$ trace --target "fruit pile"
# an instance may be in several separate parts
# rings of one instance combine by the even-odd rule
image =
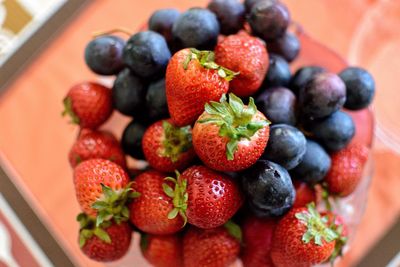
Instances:
[[[69,154],[69,161],[74,170],[73,180],[77,199],[83,212],[77,217],[80,224],[79,243],[83,252],[95,261],[115,261],[126,255],[131,242],[132,230],[141,233],[141,253],[154,266],[218,267],[227,266],[240,257],[245,267],[282,266],[310,266],[335,259],[341,252],[349,233],[344,219],[329,208],[332,200],[350,195],[360,182],[368,154],[368,145],[352,140],[357,129],[352,118],[345,110],[360,110],[368,107],[374,95],[374,80],[368,72],[358,67],[349,67],[336,75],[319,66],[303,66],[292,75],[289,65],[300,53],[300,41],[288,30],[290,15],[286,6],[278,0],[246,0],[243,4],[237,0],[213,0],[204,8],[193,8],[181,13],[174,9],[164,9],[154,12],[148,22],[148,29],[132,35],[127,41],[108,32],[95,37],[85,48],[85,61],[91,70],[100,75],[116,75],[112,90],[96,82],[83,82],[72,87],[64,99],[65,111],[80,128],[80,133]],[[98,129],[110,116],[114,109],[134,119],[124,129],[120,143],[112,134]],[[133,170],[127,165],[125,155],[149,162],[145,170]]]

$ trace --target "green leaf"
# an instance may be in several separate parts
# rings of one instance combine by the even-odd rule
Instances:
[[[171,210],[168,215],[168,219],[172,219],[176,218],[176,215],[177,217],[179,211],[178,208],[175,208]]]
[[[184,222],[182,226],[182,228],[186,226],[184,225],[186,225],[188,220],[185,212],[181,210],[180,209],[179,213],[182,218],[183,218]]]
[[[113,193],[114,194],[113,190],[109,187],[105,185],[102,183],[101,182],[102,191],[104,195],[108,198],[112,197]]]
[[[121,213],[124,218],[129,218],[130,214],[130,211],[129,210],[125,205],[122,209]]]
[[[104,221],[107,221],[111,219],[113,215],[109,212],[111,211],[105,210],[101,210],[98,214],[98,215],[96,219],[96,226],[100,226]]]
[[[233,94],[230,94],[229,97],[229,104],[233,111],[236,117],[240,117],[242,113],[244,105],[241,99],[237,97]]]
[[[189,64],[193,57],[193,54],[191,53],[189,53],[185,59],[183,63],[183,66],[184,70],[187,70]]]
[[[148,234],[142,233],[141,232],[140,242],[140,246],[142,251],[146,251],[148,246]]]
[[[93,232],[91,230],[85,229],[83,230],[82,230],[80,234],[87,240],[88,239],[92,237],[93,236]]]
[[[240,227],[236,224],[230,220],[224,224],[224,226],[227,230],[231,236],[235,237],[240,242],[242,242],[242,232]]]
[[[226,155],[228,160],[233,160],[234,158],[234,153],[236,152],[238,145],[238,140],[232,139],[227,143],[226,148]]]
[[[165,176],[164,181],[169,181],[175,184],[177,183],[177,182],[176,178],[170,177],[166,177]]]
[[[107,202],[103,201],[95,201],[97,202],[93,203],[92,208],[98,210],[99,210],[109,207],[109,204]]]
[[[218,75],[222,78],[226,78],[227,76],[224,70],[222,69],[218,69]]]
[[[140,197],[141,193],[136,191],[132,191],[134,192],[130,192],[128,196],[128,198],[136,198]]]
[[[98,238],[107,243],[111,243],[111,241],[110,237],[107,232],[99,227],[96,227],[94,231],[94,233]]]
[[[81,233],[79,236],[79,245],[81,249],[85,244],[86,242],[86,239]]]
[[[308,230],[303,236],[302,239],[303,242],[307,244],[308,243],[311,241],[314,236],[313,235],[311,232],[311,231]]]
[[[164,193],[168,196],[172,198],[174,197],[174,190],[168,185],[164,183],[162,185]]]

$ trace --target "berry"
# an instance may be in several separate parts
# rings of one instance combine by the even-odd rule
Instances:
[[[151,16],[148,22],[149,30],[156,32],[162,35],[169,44],[173,40],[172,33],[172,27],[175,22],[178,18],[180,14],[180,12],[176,9],[161,9],[156,11],[155,11]]]
[[[293,182],[296,192],[296,197],[295,201],[293,205],[293,208],[304,207],[306,207],[307,204],[312,203],[316,203],[317,199],[316,193],[315,189],[311,187],[306,183],[296,180],[293,181]]]
[[[279,164],[288,170],[292,169],[298,165],[301,161],[306,151],[306,139],[302,132],[296,128],[292,126],[284,124],[274,124],[270,129],[270,135],[267,146],[262,157],[263,159],[267,159]]]
[[[111,91],[106,87],[97,83],[89,82],[85,82],[73,86],[69,91],[63,101],[65,109],[63,115],[68,115],[72,118],[72,123],[80,125],[81,128],[86,128],[95,129],[101,125],[110,117],[113,110]]]
[[[342,252],[344,247],[347,243],[348,239],[349,231],[348,227],[343,217],[335,213],[330,211],[326,211],[321,213],[322,216],[326,216],[328,220],[327,221],[327,225],[329,225],[336,233],[339,237],[336,241],[334,252],[330,255],[329,261],[333,264],[336,258],[340,256],[342,256]]]
[[[242,188],[247,198],[250,207],[258,217],[263,217],[280,216],[287,212],[292,206],[295,199],[295,192],[289,173],[282,166],[266,160],[260,160],[242,173]]]
[[[123,52],[123,57],[124,61],[131,69],[137,75],[144,78],[148,78],[161,75],[164,72],[170,58],[171,54],[165,40],[162,35],[152,31],[143,31],[135,34],[128,40]]]
[[[241,29],[243,28],[245,9],[243,4],[238,0],[212,0],[208,5],[208,9],[212,11],[216,15],[220,25],[220,30],[221,34],[228,35],[237,33]]]
[[[169,115],[166,97],[165,79],[161,79],[150,84],[146,94],[146,109],[148,118],[152,121],[154,121],[165,118],[169,118]]]
[[[272,123],[282,123],[292,125],[296,125],[296,97],[293,92],[286,88],[282,87],[275,88],[271,88],[266,90],[261,94],[257,98],[255,103],[259,111],[263,113]]]
[[[122,58],[122,54],[125,44],[124,40],[116,36],[99,36],[88,43],[85,49],[85,61],[89,68],[94,72],[101,75],[110,75],[117,74],[124,66]]]
[[[357,110],[365,108],[371,103],[374,96],[375,90],[375,82],[373,78],[370,73],[365,70],[361,68],[355,67],[349,67],[340,72],[338,76],[342,79],[346,86],[346,101],[343,107],[353,110]]]
[[[144,159],[144,156],[142,148],[142,139],[146,129],[146,127],[140,123],[134,120],[130,122],[124,130],[123,133],[121,140],[121,145],[124,152],[134,158],[139,159]]]
[[[244,3],[246,11],[246,13],[250,13],[251,11],[251,10],[255,4],[262,1],[266,1],[267,0],[245,0]],[[268,0],[268,2],[273,3],[275,3],[279,0]]]
[[[289,88],[297,95],[298,95],[300,91],[310,80],[314,78],[314,76],[321,73],[325,72],[327,71],[323,68],[319,66],[304,66],[306,67],[299,68],[292,77],[289,84]]]
[[[287,61],[282,57],[275,54],[270,54],[269,57],[269,68],[264,80],[263,87],[277,87],[281,86],[284,87],[288,86],[290,80],[291,74],[290,67]]]
[[[268,52],[276,54],[282,56],[286,61],[291,62],[295,59],[296,59],[299,54],[301,46],[300,42],[296,35],[292,34],[293,33],[286,32],[283,36],[271,42],[267,43]]]
[[[140,244],[141,250],[143,256],[152,266],[157,267],[183,267],[182,245],[181,238],[177,235],[161,235],[141,234]]]

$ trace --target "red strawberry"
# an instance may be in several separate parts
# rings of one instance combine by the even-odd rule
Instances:
[[[72,167],[74,167],[81,162],[89,159],[96,158],[100,158],[107,159],[116,163],[125,169],[126,163],[125,155],[123,152],[117,139],[110,133],[102,131],[94,131],[87,129],[82,129],[81,133],[69,152],[69,161]]]
[[[155,267],[182,267],[183,263],[181,238],[177,235],[154,235],[142,234],[140,243],[141,245],[141,250],[143,255],[147,260],[151,264]]]
[[[221,103],[213,102],[205,105],[205,111],[196,122],[193,131],[193,144],[196,152],[204,164],[213,169],[221,171],[237,171],[245,169],[254,164],[261,156],[267,144],[269,133],[269,122],[262,113],[257,110],[253,98],[250,98],[249,105],[245,106],[240,98],[236,97],[234,94],[230,94],[228,103],[225,97],[221,99]]]
[[[114,261],[123,257],[127,252],[131,243],[132,231],[128,223],[122,222],[119,224],[109,221],[97,227],[94,220],[83,213],[78,216],[78,220],[81,224],[80,231],[79,243],[83,253],[93,260],[104,262]]]
[[[271,252],[271,257],[276,267],[307,267],[321,263],[328,259],[334,250],[336,240],[338,236],[334,230],[327,226],[327,218],[322,218],[313,205],[308,205],[308,208],[303,207],[293,209],[280,220],[275,230],[273,240],[273,244]]]
[[[88,159],[77,166],[74,170],[74,183],[76,192],[76,196],[82,210],[87,214],[94,217],[97,215],[97,221],[98,225],[105,220],[109,220],[113,217],[116,222],[127,220],[129,217],[129,210],[125,205],[129,199],[137,196],[137,192],[132,192],[129,181],[129,177],[122,167],[108,160],[102,159]]]
[[[236,260],[240,251],[240,228],[236,227],[234,231],[229,230],[223,226],[217,228],[205,230],[194,227],[189,228],[183,239],[183,248],[184,266],[187,267],[199,266],[204,267],[223,267],[228,266]]]
[[[169,63],[166,72],[166,93],[169,112],[173,121],[176,126],[184,126],[192,124],[204,110],[204,105],[210,101],[218,101],[224,93],[227,93],[229,86],[229,81],[236,75],[231,71],[218,65],[213,61],[214,57],[214,53],[210,51],[199,51],[195,49],[184,49],[174,54]]]
[[[146,233],[155,234],[172,234],[181,230],[184,225],[184,219],[180,216],[176,216],[172,218],[168,216],[174,208],[173,199],[166,194],[163,188],[168,185],[169,187],[173,183],[169,181],[165,181],[166,176],[158,171],[151,170],[143,173],[136,177],[133,186],[140,195],[138,198],[134,199],[130,206],[130,221],[138,228]]]
[[[88,128],[95,129],[105,122],[110,116],[113,110],[111,91],[110,89],[97,83],[89,82],[85,82],[76,85],[71,88],[63,101],[65,108],[63,115],[68,114],[71,118],[73,123],[78,124],[83,128]]]
[[[154,169],[165,172],[172,172],[175,170],[181,170],[187,167],[196,156],[191,141],[192,138],[191,127],[187,126],[181,128],[173,126],[168,120],[161,120],[151,125],[144,134],[142,142],[143,151],[146,159]]]
[[[337,195],[343,197],[350,195],[356,188],[362,178],[364,166],[367,160],[368,156],[369,149],[364,145],[357,143],[352,143],[342,150],[331,155],[331,167],[325,179],[329,193]]]
[[[239,75],[230,83],[229,90],[235,94],[242,97],[253,95],[260,87],[268,70],[269,64],[269,57],[264,43],[260,39],[251,36],[246,33],[240,32],[240,33],[228,36],[218,43],[215,49],[215,59],[216,63],[228,68],[239,73]]]
[[[244,267],[274,267],[270,254],[272,246],[272,240],[275,228],[277,224],[277,220],[271,219],[262,219],[252,216],[251,217],[247,217],[242,227],[244,247],[243,246],[241,258]]]
[[[311,203],[315,203],[317,202],[317,198],[315,189],[311,187],[306,183],[297,180],[293,180],[293,182],[296,192],[296,196],[295,201],[293,205],[293,208],[301,207],[305,207],[307,204]]]

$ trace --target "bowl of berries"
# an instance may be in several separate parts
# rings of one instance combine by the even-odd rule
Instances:
[[[272,0],[212,0],[206,8],[197,7],[181,12],[175,9],[155,10],[143,29],[126,40],[111,31],[98,34],[85,48],[85,60],[89,68],[98,75],[111,77],[112,89],[98,82],[83,82],[72,86],[64,99],[65,113],[81,129],[69,153],[77,199],[82,211],[77,218],[80,224],[79,244],[83,253],[90,259],[118,266],[143,262],[140,254],[146,259],[148,266],[278,266],[311,266],[333,262],[344,253],[349,245],[365,208],[368,188],[372,173],[372,161],[369,155],[373,134],[373,115],[368,107],[372,101],[375,89],[374,80],[367,70],[357,67],[349,67],[339,55],[311,38],[299,25],[291,21],[289,11],[283,2]],[[114,111],[132,118],[119,139],[102,127]]]

